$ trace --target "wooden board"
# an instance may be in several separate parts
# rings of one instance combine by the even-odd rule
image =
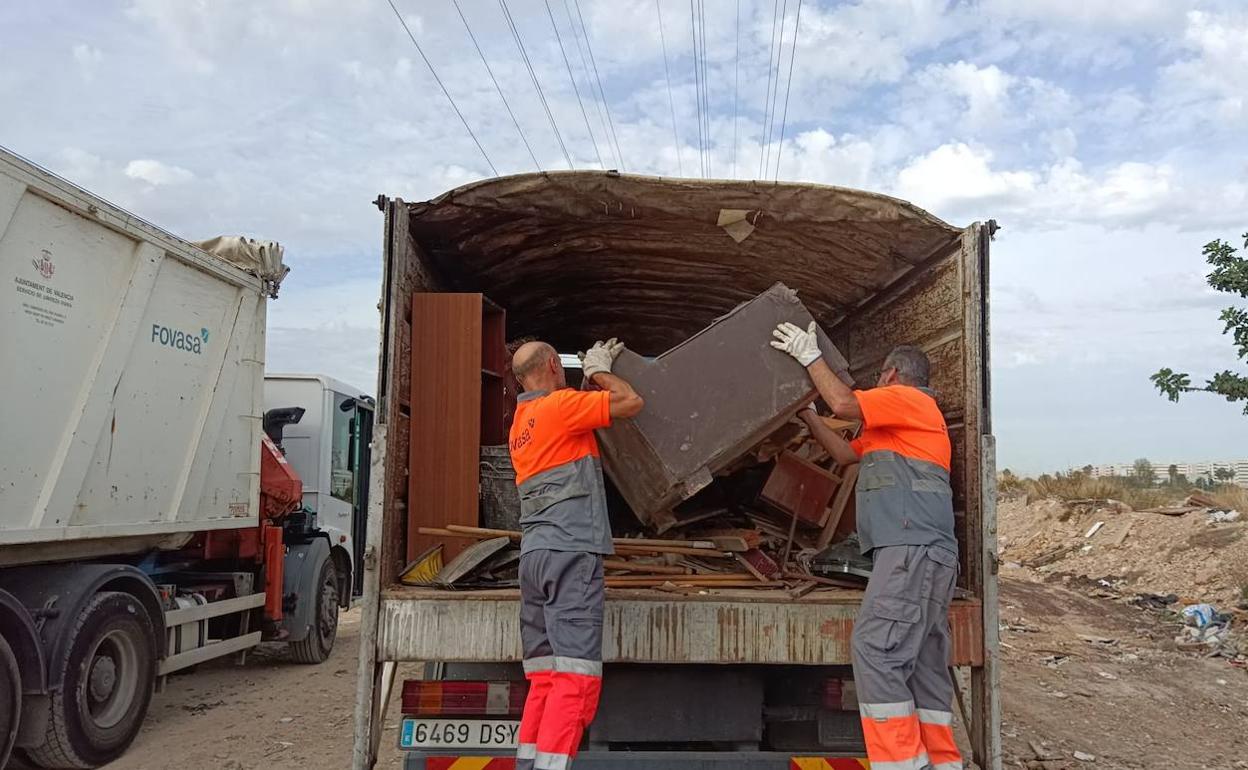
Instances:
[[[445,542],[444,557],[448,563],[471,543],[463,540],[441,540],[418,532],[419,527],[444,527],[449,524],[475,526],[478,522],[478,476],[481,409],[482,331],[482,294],[416,293],[411,300],[411,399],[407,553],[409,562],[433,544]]]
[[[799,520],[811,526],[820,526],[824,517],[824,512],[837,488],[840,480],[837,476],[792,452],[786,451],[779,456],[761,494],[763,500],[789,515],[796,515]]]

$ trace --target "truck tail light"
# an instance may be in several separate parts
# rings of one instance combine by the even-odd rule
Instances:
[[[412,716],[472,716],[476,717],[499,716],[521,716],[528,689],[528,681],[436,681],[404,680],[402,692],[402,714]]]

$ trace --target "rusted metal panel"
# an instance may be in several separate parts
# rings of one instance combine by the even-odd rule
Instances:
[[[625,598],[610,595],[605,606],[604,660],[610,662],[838,665],[850,664],[850,637],[859,602],[852,599],[833,601],[808,600],[750,601],[736,597],[687,597]],[[385,660],[479,662],[516,661],[521,659],[518,595],[499,591],[488,597],[426,592],[407,598],[384,598],[381,604],[379,642],[380,656]],[[978,665],[982,660],[979,603],[959,600],[950,613],[955,665]]]

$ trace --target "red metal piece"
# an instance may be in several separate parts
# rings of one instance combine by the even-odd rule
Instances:
[[[285,548],[283,542],[283,531],[281,526],[262,525],[264,544],[264,585],[265,595],[264,616],[266,620],[280,621],[283,615],[282,606],[284,574],[284,564]]]
[[[260,481],[260,507],[261,518],[267,520],[277,519],[299,508],[302,502],[302,481],[285,457],[268,436],[262,434]]]

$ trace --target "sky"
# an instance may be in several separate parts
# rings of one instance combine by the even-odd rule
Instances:
[[[505,0],[542,93],[540,97],[497,0],[447,0],[393,0],[488,156],[488,163],[454,112],[386,0],[49,0],[0,5],[0,144],[188,240],[234,233],[282,241],[292,271],[269,310],[268,370],[319,371],[371,391],[375,382],[382,217],[371,203],[379,193],[419,201],[481,177],[572,166],[657,174],[799,180],[862,188],[902,197],[956,225],[994,218],[1003,226],[991,250],[992,410],[1001,466],[1028,473],[1145,457],[1161,462],[1248,457],[1248,420],[1236,405],[1199,393],[1172,405],[1154,391],[1147,376],[1164,365],[1191,372],[1196,380],[1237,363],[1216,315],[1233,299],[1207,289],[1201,247],[1215,237],[1241,242],[1248,225],[1248,1],[1229,0],[704,0],[707,140],[699,143],[691,13],[683,0]],[[465,18],[516,118],[512,121],[465,27]]]

